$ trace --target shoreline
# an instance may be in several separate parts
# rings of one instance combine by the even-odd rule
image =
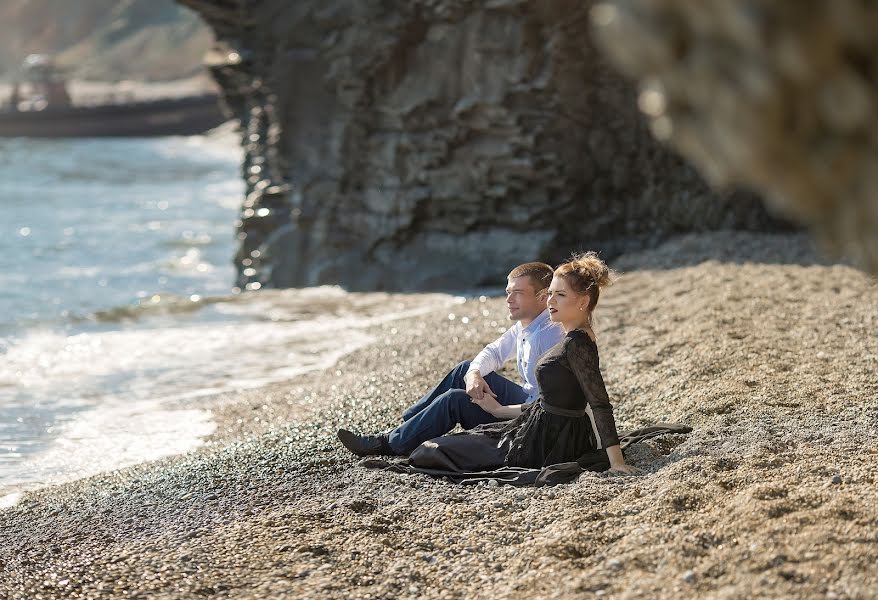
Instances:
[[[244,398],[257,397],[274,386],[287,386],[290,381],[332,368],[347,354],[374,343],[374,333],[380,324],[413,318],[455,304],[455,297],[447,294],[424,293],[414,294],[354,294],[313,289],[288,295],[276,290],[251,295],[247,300],[234,300],[239,303],[247,302],[280,312],[301,310],[304,305],[322,299],[324,308],[339,314],[318,324],[289,317],[275,326],[304,325],[296,337],[309,334],[320,341],[316,333],[321,327],[330,328],[338,339],[345,339],[349,346],[344,348],[326,348],[295,344],[291,338],[285,347],[274,347],[307,362],[285,364],[274,360],[276,373],[264,372],[259,374],[240,370],[230,379],[215,383],[205,376],[201,380],[214,386],[207,389],[187,388],[153,397],[129,396],[126,403],[95,404],[65,423],[34,457],[17,465],[18,480],[0,477],[0,510],[10,507],[24,494],[148,462],[185,454],[213,439],[217,426],[211,414],[220,407],[233,404]],[[393,307],[393,312],[380,312],[383,305]],[[213,370],[228,377],[232,373]],[[51,475],[62,470],[68,472],[63,475]],[[41,474],[49,479],[37,480]]]
[[[640,477],[581,476],[577,483],[549,488],[465,487],[427,478],[366,470],[333,439],[335,426],[380,430],[397,421],[399,412],[458,361],[470,358],[506,324],[502,298],[476,299],[422,317],[375,325],[377,343],[341,358],[333,368],[230,397],[213,409],[217,429],[206,445],[191,453],[28,493],[16,507],[0,511],[0,590],[9,598],[164,597],[215,595],[222,597],[571,597],[591,594],[610,597],[867,597],[878,592],[878,543],[871,532],[878,517],[878,385],[874,377],[878,360],[878,281],[856,270],[817,256],[804,236],[727,233],[683,237],[610,264],[624,275],[602,295],[596,316],[602,367],[620,430],[662,420],[693,426],[693,434],[660,438],[631,447],[629,461],[647,471]]]

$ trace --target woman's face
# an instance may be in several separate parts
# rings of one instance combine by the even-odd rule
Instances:
[[[584,294],[577,294],[562,277],[554,276],[548,289],[548,297],[547,304],[551,320],[573,328],[578,327],[586,321],[586,308],[588,304],[588,296]]]

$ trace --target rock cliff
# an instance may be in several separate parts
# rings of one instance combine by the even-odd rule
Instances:
[[[755,195],[742,192],[715,194],[692,168],[654,140],[638,110],[636,88],[614,72],[592,43],[589,22],[590,2],[571,0],[528,2],[509,0],[418,0],[404,3],[356,0],[278,2],[274,0],[178,0],[200,14],[213,29],[218,43],[209,65],[242,125],[246,156],[243,167],[247,188],[238,234],[241,243],[238,261],[241,287],[294,286],[340,283],[352,289],[424,289],[498,283],[513,264],[537,258],[557,262],[576,248],[599,249],[608,257],[627,247],[652,244],[676,232],[730,228],[763,230],[783,226],[768,215]]]
[[[701,0],[693,3],[668,0],[613,0],[596,7],[593,14],[600,40],[621,68],[641,81],[640,106],[651,116],[654,132],[692,160],[715,183],[745,184],[761,191],[778,209],[806,223],[829,245],[874,273],[878,273],[878,34],[878,4],[856,0],[821,2],[793,0]]]

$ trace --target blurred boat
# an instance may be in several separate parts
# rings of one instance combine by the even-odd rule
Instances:
[[[9,98],[0,114],[0,137],[32,137],[49,138],[72,137],[191,135],[202,133],[223,123],[227,118],[220,106],[220,97],[214,93],[135,101],[131,99],[84,105],[74,105],[66,89],[66,79],[45,55],[31,55],[26,59],[20,82],[16,79]]]
[[[36,111],[14,111],[0,113],[0,137],[34,137],[49,138],[72,137],[190,135],[202,133],[221,124],[227,120],[220,108],[218,95],[213,94],[117,104],[76,107],[48,108]]]

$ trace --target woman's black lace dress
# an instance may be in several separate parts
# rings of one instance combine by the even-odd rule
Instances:
[[[512,421],[480,426],[465,432],[446,435],[424,443],[410,455],[409,464],[416,467],[454,471],[485,471],[505,466],[535,468],[573,461],[619,443],[613,412],[600,371],[597,346],[584,331],[573,330],[541,359],[536,371],[540,392],[539,399],[524,407],[521,415]]]

